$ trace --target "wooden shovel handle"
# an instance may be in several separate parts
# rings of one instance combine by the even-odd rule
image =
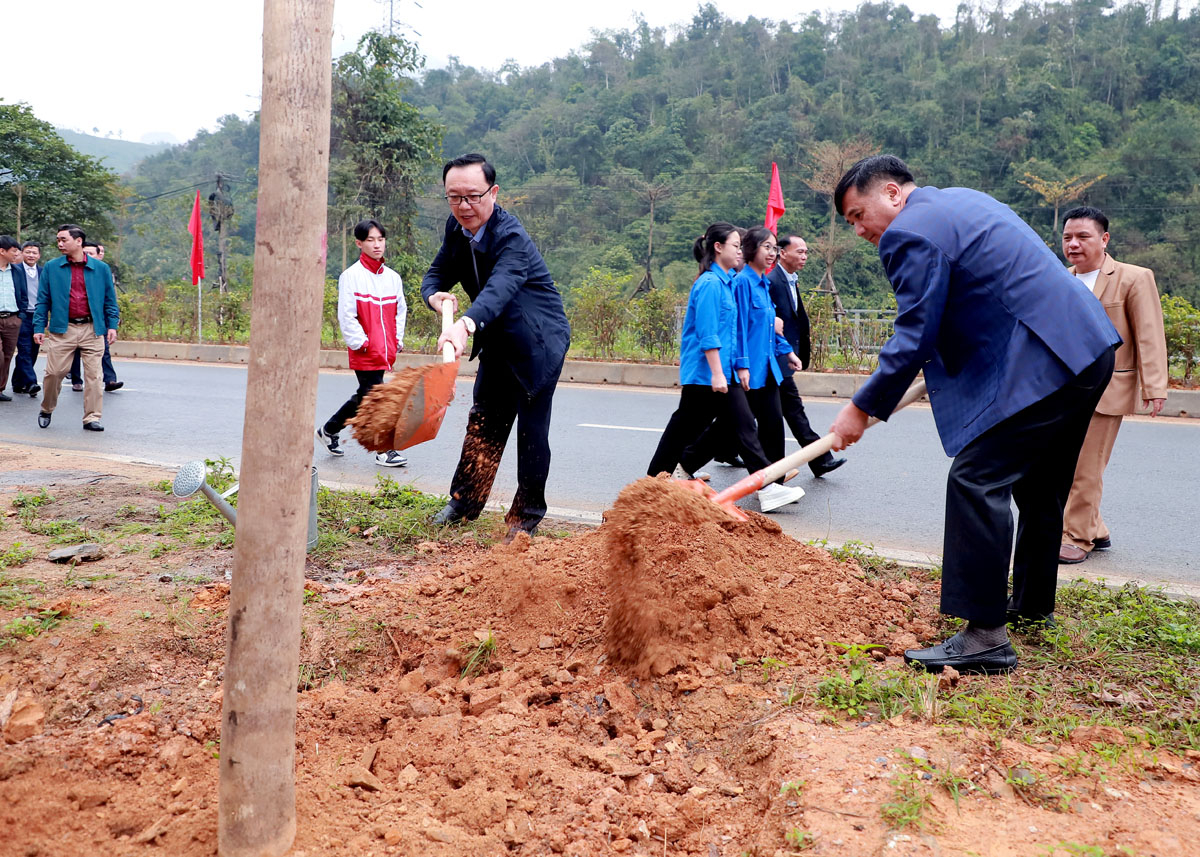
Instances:
[[[442,334],[447,333],[451,328],[453,324],[453,307],[450,300],[443,299],[441,306],[441,330]],[[443,363],[450,363],[455,361],[454,346],[452,343],[447,341],[442,348]]]
[[[836,437],[832,432],[778,461],[748,476],[713,496],[713,501],[719,503],[738,500],[785,475],[791,469],[813,461],[831,450]],[[926,394],[926,382],[922,379],[913,384],[904,395],[894,409],[893,413],[916,401]],[[868,427],[877,423],[879,419],[872,417],[868,422]]]

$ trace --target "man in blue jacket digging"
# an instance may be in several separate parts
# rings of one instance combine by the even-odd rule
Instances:
[[[831,430],[840,437],[836,450],[858,441],[870,416],[886,419],[919,371],[923,370],[939,435],[953,462],[948,475],[943,561],[941,611],[968,620],[965,629],[939,645],[905,652],[906,660],[932,671],[1006,672],[1018,662],[1007,635],[1006,620],[1052,623],[1063,512],[1090,417],[1112,373],[1118,335],[1090,291],[1064,269],[1042,239],[1007,207],[983,193],[963,188],[918,187],[906,164],[892,155],[878,155],[859,161],[842,177],[834,193],[835,205],[860,236],[876,245],[898,303],[894,334],[881,350],[878,369],[837,416]],[[1010,600],[1006,600],[1010,555],[1017,584]],[[1019,509],[1015,554],[1010,501]]]
[[[450,501],[432,520],[440,525],[478,517],[486,502],[511,429],[516,421],[518,449],[518,488],[506,517],[509,541],[521,530],[532,534],[546,513],[545,487],[550,463],[549,431],[552,399],[570,341],[570,330],[561,297],[537,248],[517,218],[497,205],[496,171],[481,154],[467,154],[446,163],[443,170],[445,197],[450,208],[443,243],[423,280],[421,295],[432,310],[440,313],[443,301],[452,301],[457,312],[458,300],[450,291],[459,282],[473,303],[439,342],[451,342],[458,357],[472,337],[471,359],[480,358],[462,453],[451,483]]]

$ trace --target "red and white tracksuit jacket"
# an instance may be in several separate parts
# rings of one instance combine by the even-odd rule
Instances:
[[[384,265],[374,274],[360,259],[340,274],[338,288],[338,319],[340,328],[349,353],[349,368],[356,370],[390,370],[397,354],[402,350],[407,308],[400,275]]]

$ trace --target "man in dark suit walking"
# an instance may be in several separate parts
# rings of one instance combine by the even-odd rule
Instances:
[[[41,252],[40,244],[35,241],[26,241],[21,246],[22,263],[18,265],[25,277],[27,305],[20,307],[22,323],[19,333],[17,355],[12,377],[13,392],[27,394],[33,398],[40,392],[41,387],[37,380],[35,365],[39,351],[39,346],[33,342],[33,316],[37,302],[42,269],[40,262]]]
[[[831,430],[839,436],[838,449],[859,440],[871,415],[886,420],[918,373],[923,370],[939,435],[952,462],[947,483],[941,611],[968,620],[965,629],[939,645],[905,652],[906,660],[936,672],[949,665],[961,671],[998,672],[1014,669],[1018,659],[1007,637],[1007,581],[1011,555],[1016,585],[1012,603],[1023,612],[1012,620],[1052,621],[1063,510],[1091,415],[1113,371],[1115,347],[1122,341],[1093,294],[1062,267],[1040,236],[1004,205],[985,194],[964,188],[918,187],[905,163],[892,155],[878,155],[856,163],[837,183],[834,204],[859,235],[874,244],[896,296],[898,311],[893,334],[881,350],[878,368],[838,415]],[[1013,554],[1013,500],[1020,514]]]
[[[778,239],[779,256],[776,264],[768,276],[771,297],[775,307],[776,315],[783,323],[783,334],[806,369],[809,365],[811,357],[810,323],[798,290],[798,275],[807,262],[807,245],[803,239],[794,235],[784,235]],[[794,436],[802,447],[821,439],[811,427],[794,376],[794,372],[785,359],[776,358],[784,378],[778,386],[783,416]],[[842,466],[846,460],[827,453],[808,464],[815,478],[820,477]]]
[[[430,308],[440,313],[444,300],[459,304],[450,290],[459,282],[473,303],[438,343],[452,342],[457,357],[465,350],[467,339],[473,337],[471,358],[480,357],[462,453],[451,483],[450,501],[432,520],[440,525],[478,517],[486,502],[508,437],[516,421],[518,448],[518,489],[506,517],[509,541],[521,530],[532,534],[547,511],[545,489],[551,456],[548,438],[552,399],[570,341],[570,330],[563,304],[541,254],[517,218],[496,204],[498,189],[495,170],[481,154],[467,154],[446,163],[443,170],[445,197],[451,209],[442,245],[423,280],[421,295]]]

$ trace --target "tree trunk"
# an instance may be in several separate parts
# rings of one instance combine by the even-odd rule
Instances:
[[[17,202],[16,209],[16,240],[20,243],[22,235],[22,222],[23,184],[18,182],[15,186]]]
[[[219,775],[218,853],[223,857],[274,857],[288,852],[295,838],[295,726],[302,595],[326,245],[326,210],[330,132],[332,0],[265,0],[259,189],[251,327],[239,509],[227,632]]]

